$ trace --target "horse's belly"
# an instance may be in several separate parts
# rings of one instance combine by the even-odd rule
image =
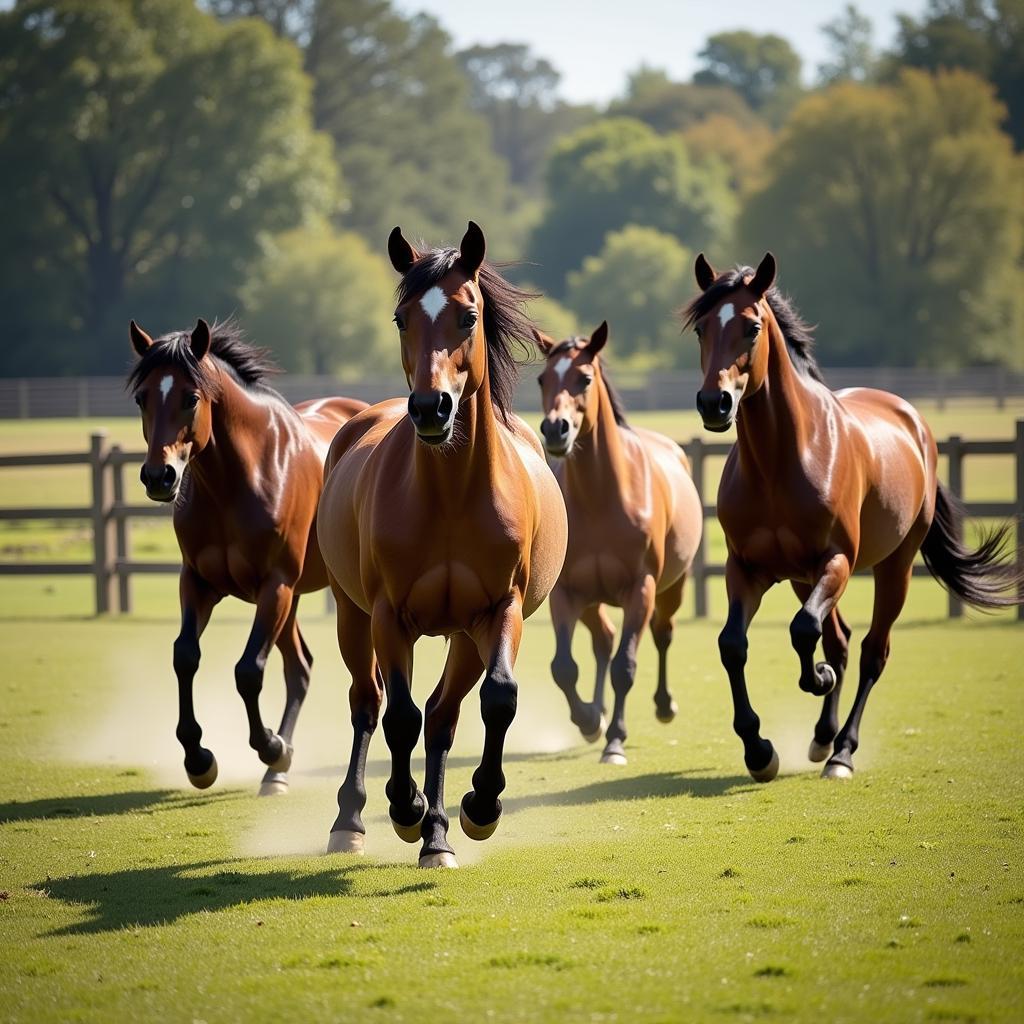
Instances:
[[[820,559],[820,552],[813,550],[796,530],[787,526],[768,527],[764,526],[755,528],[743,537],[742,543],[733,545],[741,560],[778,579],[801,580],[809,581],[813,579]]]
[[[474,569],[456,560],[436,565],[422,572],[411,587],[402,606],[403,615],[413,623],[418,633],[426,635],[447,635],[467,628],[492,609],[512,588],[511,573],[503,593],[492,592]]]
[[[645,570],[640,558],[632,567],[617,556],[599,553],[567,559],[559,579],[559,584],[565,589],[577,595],[588,603],[599,602],[621,607]]]
[[[218,545],[205,547],[192,560],[192,564],[201,578],[217,592],[250,601],[255,601],[263,576],[254,564],[235,546],[222,547]]]

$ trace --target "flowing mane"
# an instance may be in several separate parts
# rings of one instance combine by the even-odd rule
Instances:
[[[824,384],[825,380],[813,354],[813,328],[804,321],[789,299],[774,285],[765,296],[783,335],[792,363],[799,374]],[[683,311],[684,329],[688,329],[709,313],[730,294],[737,290],[753,277],[755,270],[748,266],[738,266],[722,273],[708,289],[696,297]]]
[[[506,424],[511,413],[519,376],[516,348],[524,359],[531,353],[532,322],[524,310],[525,303],[539,296],[520,289],[504,279],[493,264],[484,261],[480,267],[478,281],[484,303],[483,322],[488,358],[488,377],[492,400]],[[403,303],[437,285],[450,272],[462,254],[458,248],[438,248],[423,252],[402,278],[396,290],[399,304]]]
[[[601,361],[601,377],[608,395],[612,409],[615,422],[618,426],[631,430],[631,426],[627,420],[624,404],[620,395],[612,382],[607,364]],[[582,336],[575,336],[558,343],[546,354],[547,358],[560,353],[585,347],[590,339]]]
[[[247,389],[277,394],[266,382],[268,376],[278,371],[265,349],[254,347],[246,342],[241,327],[232,319],[214,322],[211,327],[211,345],[209,355],[240,384]],[[130,370],[126,383],[126,389],[136,388],[155,369],[169,365],[179,368],[205,396],[215,396],[218,390],[217,380],[195,358],[192,352],[190,331],[171,332],[157,338]]]

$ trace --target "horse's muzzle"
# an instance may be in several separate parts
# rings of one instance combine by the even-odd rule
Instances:
[[[733,425],[737,409],[737,398],[733,391],[727,391],[719,389],[708,391],[703,389],[697,393],[696,400],[697,409],[702,419],[705,429],[714,432],[725,432]]]
[[[165,464],[152,468],[147,465],[143,464],[140,474],[141,481],[145,487],[147,496],[152,500],[162,502],[170,502],[176,497],[180,479],[176,467],[172,464]]]
[[[442,444],[450,440],[453,432],[456,404],[454,396],[449,391],[431,391],[424,394],[411,392],[408,403],[408,411],[419,438],[427,444],[436,445]]]
[[[545,449],[549,455],[556,457],[564,457],[568,452],[571,446],[571,439],[570,435],[571,427],[569,420],[565,417],[558,417],[554,419],[546,418],[540,423],[540,429]]]

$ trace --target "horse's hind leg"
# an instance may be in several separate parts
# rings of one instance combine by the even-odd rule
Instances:
[[[424,729],[426,756],[424,791],[428,806],[421,830],[423,843],[419,860],[420,867],[457,867],[455,855],[447,840],[449,821],[444,809],[444,783],[446,759],[453,741],[462,701],[479,679],[484,667],[473,640],[465,634],[453,635],[441,680],[426,703]],[[462,815],[462,828],[470,838],[481,839],[486,835],[477,834],[466,817]]]
[[[656,596],[653,616],[650,627],[655,646],[658,652],[658,682],[654,697],[657,718],[660,722],[667,723],[672,722],[679,709],[668,688],[667,671],[667,662],[668,650],[672,642],[674,627],[673,618],[681,604],[686,578],[685,574],[674,583]]]
[[[614,643],[615,629],[603,606],[599,604],[584,609],[579,620],[588,628],[592,639],[592,647],[596,664],[595,684],[593,704],[603,715],[605,709],[604,698],[605,683]]]
[[[277,645],[283,659],[286,690],[286,702],[278,734],[291,747],[298,715],[308,691],[313,659],[298,627],[297,619],[298,595],[293,600],[291,611],[277,640]],[[278,772],[268,768],[263,778],[259,792],[261,796],[286,794],[289,786],[287,772]]]
[[[799,685],[802,690],[817,696],[825,696],[834,688],[837,680],[835,671],[828,661],[814,663],[814,656],[818,641],[822,637],[824,624],[844,591],[850,577],[850,563],[846,555],[836,552],[831,555],[823,565],[819,576],[790,625],[791,642],[800,659],[801,670]]]
[[[859,727],[868,696],[883,671],[889,655],[891,628],[903,608],[910,583],[913,560],[918,545],[905,540],[900,548],[874,569],[875,587],[872,620],[870,628],[864,639],[861,650],[858,690],[847,720],[835,738],[834,751],[821,774],[826,778],[848,779],[853,773],[852,757],[859,744]]]
[[[365,830],[360,814],[366,803],[365,765],[370,739],[377,725],[382,696],[371,639],[370,617],[351,601],[341,588],[331,582],[337,610],[337,635],[342,658],[351,676],[349,696],[353,738],[348,770],[337,794],[339,813],[331,829],[328,845],[328,853],[342,852],[363,853]]]
[[[639,640],[651,619],[655,598],[655,583],[653,575],[645,575],[635,588],[624,608],[623,626],[619,646],[611,664],[611,683],[615,698],[612,717],[606,733],[606,745],[601,757],[601,763],[621,765],[627,763],[623,745],[627,736],[625,720],[625,700],[634,682],[637,663],[636,653]]]
[[[550,595],[549,602],[552,622],[556,637],[556,651],[550,667],[555,682],[564,693],[569,704],[571,721],[580,731],[587,742],[597,742],[604,730],[605,724],[600,706],[586,704],[580,697],[577,690],[579,667],[573,658],[571,649],[573,634],[582,609],[563,588],[556,584]]]
[[[179,713],[176,735],[184,750],[184,762],[187,775],[192,785],[201,790],[210,787],[217,778],[217,764],[212,752],[201,746],[202,730],[195,717],[193,701],[193,685],[201,655],[199,641],[219,598],[191,569],[184,567],[181,573],[179,586],[182,616],[181,628],[173,646],[173,666],[178,681]]]

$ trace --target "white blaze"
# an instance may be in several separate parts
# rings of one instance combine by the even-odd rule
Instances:
[[[439,287],[435,286],[428,291],[421,297],[420,302],[421,306],[434,323],[448,302],[447,297]]]
[[[162,401],[166,402],[166,400],[173,386],[173,378],[170,374],[162,378],[159,384],[159,389],[162,397]]]
[[[564,356],[554,365],[553,369],[557,374],[560,382],[564,380],[564,376],[572,364],[573,360],[568,356]]]
[[[726,303],[721,306],[718,314],[721,328],[724,329],[726,325],[734,316],[734,303]]]

